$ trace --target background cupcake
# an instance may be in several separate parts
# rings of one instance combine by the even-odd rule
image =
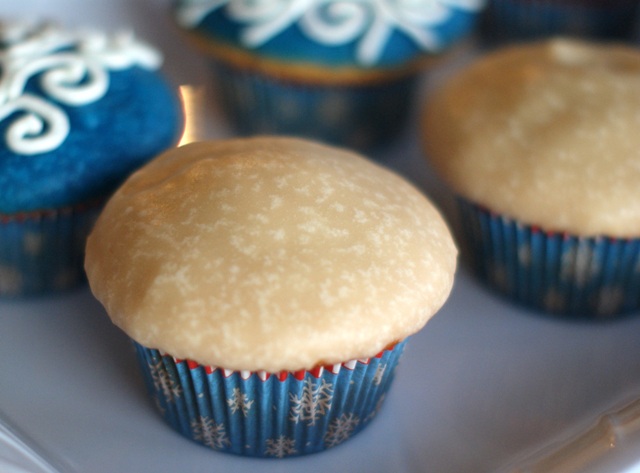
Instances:
[[[638,24],[639,4],[636,0],[489,0],[487,7],[482,16],[482,30],[484,37],[490,40],[517,40],[541,38],[546,36],[563,35],[597,39],[630,39]]]
[[[136,173],[112,196],[88,240],[86,266],[91,288],[110,316],[134,341],[149,390],[166,422],[186,437],[217,450],[251,456],[281,457],[317,452],[339,444],[367,426],[381,406],[407,338],[419,330],[444,303],[452,286],[457,253],[446,225],[428,200],[402,178],[350,152],[296,139],[262,138],[188,144],[165,153]]]
[[[465,259],[483,282],[514,300],[540,310],[576,316],[607,316],[640,309],[640,208],[637,204],[640,194],[640,149],[638,141],[640,86],[636,78],[640,69],[640,52],[624,46],[601,46],[583,42],[555,40],[506,48],[482,58],[451,78],[430,100],[425,110],[424,143],[431,165],[458,196],[460,209],[460,238]]]
[[[105,198],[133,170],[153,156],[176,142],[182,127],[181,109],[178,97],[156,70],[161,65],[161,57],[157,51],[126,34],[110,36],[97,32],[71,31],[52,25],[23,22],[0,22],[0,296],[17,296],[44,293],[73,287],[84,279],[83,256],[85,239]]]
[[[391,2],[384,0],[365,2],[352,0],[269,2],[252,3],[241,0],[177,1],[176,18],[189,37],[212,61],[217,83],[218,98],[233,127],[242,134],[271,133],[305,136],[351,147],[369,148],[386,143],[400,132],[405,124],[419,74],[424,68],[427,59],[445,50],[471,30],[483,0]]]

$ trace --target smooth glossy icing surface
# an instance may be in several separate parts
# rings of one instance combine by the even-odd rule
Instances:
[[[504,49],[481,59],[449,80],[426,106],[424,140],[429,158],[436,169],[455,190],[472,201],[493,211],[548,230],[575,233],[579,235],[605,235],[623,237],[640,236],[640,133],[640,80],[640,52],[630,47],[610,45],[606,46],[559,39]]]
[[[126,34],[110,36],[101,33],[70,31],[52,25],[13,22],[0,24],[0,189],[0,214],[72,205],[78,201],[104,194],[129,171],[173,143],[181,126],[179,101],[169,85],[154,71],[162,64],[159,52]]]
[[[85,265],[92,290],[114,322],[139,343],[202,364],[237,370],[296,370],[373,356],[383,348],[418,331],[446,300],[452,285],[457,253],[444,221],[428,200],[404,179],[352,153],[314,143],[284,138],[256,138],[191,144],[165,153],[132,176],[111,198],[88,241]]]
[[[391,66],[402,64],[425,52],[439,52],[469,30],[476,13],[484,5],[484,0],[267,0],[259,2],[243,0],[182,0],[177,5],[177,21],[186,28],[199,30],[216,39],[228,42],[273,58],[302,60],[336,65]]]

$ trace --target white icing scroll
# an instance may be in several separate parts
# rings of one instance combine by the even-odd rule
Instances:
[[[0,122],[12,118],[5,137],[7,147],[17,154],[30,155],[47,152],[55,149],[63,143],[69,132],[69,120],[61,107],[46,99],[51,99],[69,106],[81,106],[94,102],[105,95],[109,87],[109,70],[122,70],[136,65],[149,69],[157,69],[162,61],[160,54],[149,46],[135,40],[132,34],[125,33],[109,37],[97,32],[68,32],[50,25],[27,23],[4,24],[0,22]],[[25,91],[27,81],[39,74],[40,85],[47,97],[36,96]]]
[[[208,13],[225,6],[229,18],[245,25],[241,33],[241,40],[244,45],[251,48],[259,47],[294,24],[298,24],[302,32],[311,40],[323,45],[340,45],[357,40],[356,58],[362,65],[371,65],[378,61],[386,43],[394,30],[401,31],[409,37],[422,49],[428,51],[437,51],[443,47],[437,35],[431,30],[449,20],[453,8],[469,11],[478,11],[487,0],[182,0],[177,12],[178,21],[187,28],[193,28],[202,21]]]

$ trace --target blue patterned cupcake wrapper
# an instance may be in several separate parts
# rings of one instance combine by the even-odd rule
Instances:
[[[406,340],[374,357],[306,371],[269,374],[262,372],[240,372],[202,366],[186,360],[180,360],[134,343],[148,390],[162,416],[176,430],[186,437],[214,450],[248,456],[279,458],[314,453],[340,444],[364,428],[375,416],[393,379],[394,371],[403,351]]]
[[[44,294],[69,289],[79,285],[85,281],[83,265],[85,241],[99,213],[101,206],[96,204],[56,210],[8,215],[0,215],[0,297],[20,297]]]
[[[585,318],[603,318],[640,309],[640,239],[625,239],[601,237],[579,237],[560,233],[548,232],[490,212],[463,199],[458,199],[461,221],[461,249],[465,259],[479,278],[493,288],[517,302],[545,312]]]
[[[637,23],[639,8],[637,0],[613,0],[606,2],[585,2],[549,0],[490,0],[482,20],[483,34],[489,39],[532,39],[560,35],[607,39],[621,39],[630,38]]]
[[[414,100],[419,76],[415,73],[372,84],[357,86],[296,83],[231,66],[212,59],[219,101],[231,125],[242,135],[263,134],[290,135],[314,139],[341,146],[362,150],[374,150],[390,143],[405,129]]]

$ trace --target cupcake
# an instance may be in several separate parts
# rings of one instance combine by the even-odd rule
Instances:
[[[408,337],[417,331],[439,310],[451,290],[457,252],[445,223],[427,199],[404,179],[351,152],[293,138],[258,137],[212,142],[197,142],[166,152],[131,176],[108,202],[88,240],[85,266],[91,288],[113,321],[132,339],[151,397],[168,424],[188,438],[219,451],[258,457],[279,457],[314,453],[339,444],[368,425],[382,404]]]
[[[74,287],[84,281],[83,258],[85,239],[105,199],[131,171],[176,142],[182,127],[181,108],[177,94],[157,72],[162,59],[157,51],[128,34],[109,36],[101,33],[70,31],[53,25],[24,22],[0,22],[0,296],[13,297],[49,293]]]
[[[631,39],[637,24],[640,5],[637,0],[489,0],[481,19],[483,36],[490,40],[529,40],[551,36],[562,35],[596,39]]]
[[[175,11],[178,24],[197,47],[209,58],[213,68],[219,102],[233,128],[240,134],[270,133],[301,136],[359,149],[373,149],[388,143],[401,132],[406,123],[418,80],[428,60],[442,52],[470,31],[483,0],[419,0],[411,2],[366,2],[349,0],[248,2],[243,0],[179,0]]]
[[[640,305],[640,185],[640,139],[637,131],[640,126],[640,52],[630,47],[556,39],[505,48],[481,58],[453,76],[428,101],[424,115],[423,137],[428,160],[458,198],[460,213],[460,238],[464,258],[482,281],[513,300],[540,311],[593,319],[637,310]]]

